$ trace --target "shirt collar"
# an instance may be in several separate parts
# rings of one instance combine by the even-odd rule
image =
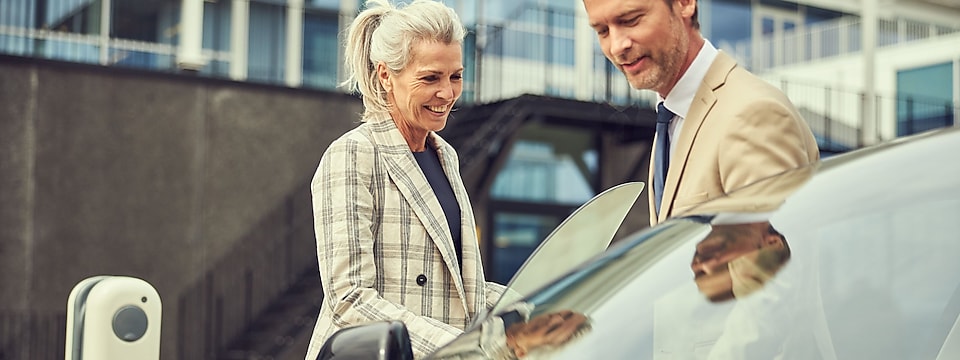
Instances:
[[[693,62],[670,92],[665,99],[658,97],[658,101],[663,101],[665,107],[678,116],[682,118],[686,118],[695,96],[712,63],[719,52],[708,40],[704,39],[704,44],[699,51]]]

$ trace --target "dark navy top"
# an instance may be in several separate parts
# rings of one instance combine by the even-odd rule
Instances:
[[[462,240],[460,216],[461,212],[452,188],[449,181],[444,172],[436,149],[428,144],[425,151],[421,152],[412,152],[421,169],[439,201],[444,213],[452,235],[458,262],[462,264]]]

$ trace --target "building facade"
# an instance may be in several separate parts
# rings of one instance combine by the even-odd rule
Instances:
[[[843,149],[876,142],[940,126],[955,124],[960,96],[960,4],[949,0],[831,0],[706,0],[699,3],[702,32],[715,46],[734,55],[743,65],[784,89],[803,110],[823,143]],[[363,5],[362,0],[6,0],[0,3],[0,53],[164,71],[197,71],[200,75],[296,87],[335,89],[341,77],[339,35]],[[487,103],[526,94],[532,94],[624,105],[647,105],[654,94],[632,90],[603,57],[579,0],[480,1],[476,0],[444,0],[459,13],[470,31],[465,46],[466,82],[464,103]]]
[[[530,252],[576,207],[613,184],[645,176],[647,142],[615,136],[637,131],[637,113],[607,109],[652,109],[655,93],[633,90],[603,56],[580,0],[541,0],[511,1],[443,0],[460,14],[469,31],[465,45],[465,86],[461,105],[480,113],[454,114],[453,128],[441,134],[453,138],[456,127],[471,128],[462,122],[502,121],[507,126],[486,146],[504,155],[489,166],[478,160],[481,174],[463,174],[480,192],[471,194],[482,223],[481,236],[491,278],[505,283]],[[701,29],[712,44],[734,56],[744,66],[783,89],[807,118],[825,155],[938,127],[957,125],[960,106],[960,6],[952,0],[700,0]],[[164,72],[298,89],[336,91],[342,77],[339,35],[363,7],[362,0],[0,0],[0,54]],[[217,287],[204,280],[195,297],[182,295],[182,307],[198,313],[178,312],[183,328],[197,328],[198,336],[181,335],[176,347],[182,354],[215,353],[247,325],[208,320],[220,306]],[[236,310],[248,315],[274,299],[250,299],[258,306]],[[211,207],[209,214],[227,214],[231,206]],[[603,115],[584,104],[608,104]],[[197,264],[186,276],[210,271]],[[266,87],[258,87],[250,99],[264,97]],[[510,111],[532,115],[515,122]],[[224,249],[239,241],[223,235]],[[300,190],[289,201],[302,201],[306,193]],[[208,243],[217,237],[207,234],[197,239]],[[224,116],[222,123],[243,128]],[[466,160],[467,146],[457,146]],[[218,81],[223,93],[234,92]],[[250,150],[238,143],[238,154]],[[330,128],[322,136],[334,138]],[[535,112],[544,108],[563,111]],[[305,108],[314,102],[302,99]]]

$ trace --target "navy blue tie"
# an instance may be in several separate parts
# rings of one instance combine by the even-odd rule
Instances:
[[[669,125],[675,114],[669,110],[660,102],[658,105],[657,118],[655,151],[654,168],[654,183],[655,209],[658,217],[659,216],[666,174],[667,174],[669,166],[670,148],[670,136],[668,132]]]

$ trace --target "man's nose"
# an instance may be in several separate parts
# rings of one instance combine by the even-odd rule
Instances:
[[[691,263],[691,269],[695,274],[698,273],[705,272],[705,268],[701,262],[699,261],[695,261]]]
[[[720,263],[713,259],[705,259],[695,258],[691,265],[691,269],[695,274],[702,273],[708,275],[712,274],[718,271],[720,266],[726,264]]]
[[[610,51],[612,56],[619,61],[628,61],[631,59],[624,59],[632,46],[632,41],[627,35],[626,31],[624,31],[618,28],[609,28],[609,34],[611,45]]]

